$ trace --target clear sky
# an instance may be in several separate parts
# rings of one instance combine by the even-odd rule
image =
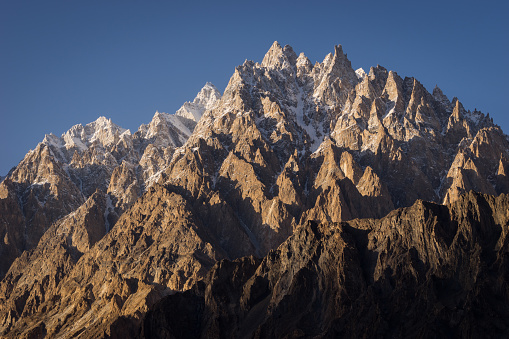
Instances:
[[[312,62],[321,61],[338,44],[342,44],[354,68],[375,66],[379,64],[403,76],[415,76],[430,92],[437,83],[449,98],[458,97],[467,109],[477,109],[489,113],[505,132],[509,133],[509,113],[507,105],[509,90],[509,1],[309,1],[124,1],[102,0],[44,1],[0,0],[0,175],[4,175],[41,141],[46,133],[60,135],[76,123],[86,124],[101,116],[109,117],[117,124],[134,132],[140,124],[149,122],[155,111],[174,113],[185,101],[191,100],[206,82],[210,81],[223,91],[236,66],[248,59],[260,62],[274,40],[291,45],[297,53],[304,52]]]

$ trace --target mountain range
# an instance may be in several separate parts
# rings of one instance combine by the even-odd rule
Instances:
[[[260,63],[248,61],[236,68],[223,94],[208,82],[192,102],[187,102],[174,114],[156,112],[151,121],[133,133],[102,117],[85,126],[76,125],[59,137],[49,134],[0,182],[0,334],[7,338],[174,337],[239,337],[248,338],[287,337],[388,336],[392,337],[509,336],[508,256],[509,200],[509,139],[487,114],[465,109],[458,98],[448,99],[437,86],[431,93],[414,78],[405,78],[380,66],[355,70],[340,46],[314,65],[307,57],[275,42]]]

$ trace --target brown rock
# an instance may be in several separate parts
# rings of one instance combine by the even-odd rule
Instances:
[[[505,194],[497,198],[470,193],[463,196],[452,205],[444,206],[418,201],[412,207],[396,210],[381,220],[366,219],[340,223],[309,223],[300,228],[276,250],[269,253],[261,263],[249,258],[232,262],[224,261],[217,263],[204,280],[189,291],[166,297],[144,319],[144,337],[190,338],[195,337],[217,338],[222,337],[360,337],[457,336],[499,337],[507,335],[509,328],[505,320],[509,313],[509,294],[504,277],[508,274],[506,266],[509,199]]]

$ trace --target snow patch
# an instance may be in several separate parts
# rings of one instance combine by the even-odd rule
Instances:
[[[360,68],[355,71],[355,72],[358,79],[360,80],[364,79],[367,75],[363,69],[364,68]]]
[[[474,125],[478,125],[481,120],[484,116],[481,112],[477,111],[472,112],[470,111],[466,112],[463,112],[465,118],[472,122]]]
[[[207,82],[203,88],[200,91],[192,102],[185,102],[179,110],[175,113],[177,117],[178,116],[198,122],[201,118],[206,110],[209,110],[215,107],[221,98],[221,95],[218,89],[211,83]]]
[[[305,124],[304,117],[304,102],[303,98],[305,94],[302,87],[298,86],[297,105],[290,108],[295,116],[297,124],[307,133],[310,139],[311,143],[310,148],[311,152],[315,152],[320,144],[319,139],[317,135],[316,130],[312,125],[310,120],[309,124]]]
[[[106,233],[108,233],[111,228],[112,224],[111,226],[108,219],[109,214],[113,211],[114,211],[114,207],[110,196],[108,193],[106,196],[106,206],[104,214],[104,218],[105,222]]]

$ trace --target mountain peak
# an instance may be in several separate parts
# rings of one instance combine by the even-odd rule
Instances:
[[[207,82],[197,95],[193,101],[193,103],[201,105],[206,109],[208,109],[212,108],[217,101],[221,98],[221,94],[217,88],[211,83]]]
[[[343,52],[342,46],[343,45],[339,44],[334,47],[334,56],[346,56]]]
[[[217,88],[211,83],[207,82],[194,99],[193,102],[186,102],[178,111],[177,109],[176,115],[197,122],[201,117],[205,111],[214,107],[217,103],[221,97],[221,94]]]
[[[432,94],[435,100],[439,102],[445,106],[448,109],[451,104],[451,103],[447,97],[440,88],[439,88],[437,84],[433,90]]]
[[[297,60],[297,56],[292,47],[287,44],[283,49],[281,46],[276,40],[272,45],[269,50],[264,57],[261,66],[268,68],[287,68],[296,64]]]
[[[242,257],[238,267],[226,261],[217,263],[224,273],[210,276],[218,285],[208,291],[231,292],[228,276],[247,283],[233,292],[242,299],[235,306],[229,295],[219,295],[237,318],[228,315],[224,323],[229,326],[234,318],[247,320],[227,332],[218,332],[217,322],[200,335],[225,337],[284,336],[284,331],[266,332],[279,322],[282,309],[311,309],[312,314],[294,314],[284,326],[293,330],[287,335],[334,337],[343,333],[325,332],[337,313],[357,318],[363,312],[349,312],[351,305],[364,305],[378,290],[386,301],[386,284],[396,286],[395,296],[430,287],[419,312],[443,306],[442,297],[454,289],[458,308],[465,306],[465,298],[457,293],[457,262],[453,252],[465,244],[461,275],[472,269],[470,255],[488,253],[487,262],[478,267],[499,267],[503,258],[490,255],[509,240],[499,227],[507,225],[509,192],[509,143],[507,137],[478,111],[465,111],[457,99],[444,106],[439,101],[443,94],[437,86],[431,95],[415,78],[403,78],[379,66],[371,68],[368,76],[360,69],[355,72],[340,44],[321,62],[312,65],[304,54],[297,56],[291,47],[273,43],[262,64],[248,61],[234,70],[223,99],[215,86],[208,82],[174,114],[158,112],[132,136],[103,116],[88,125],[76,125],[60,138],[49,134],[0,185],[0,250],[2,254],[0,290],[0,337],[73,336],[90,337],[140,333],[142,317],[169,291],[197,291],[206,285],[205,274],[217,259]],[[213,318],[194,311],[225,311],[208,292],[192,300],[211,300],[211,307],[178,303],[186,309],[170,308],[169,318],[188,328],[192,317],[198,321],[191,331]],[[460,204],[450,208],[421,201],[461,202],[461,193],[471,190],[500,195],[476,204],[478,197],[471,195],[463,204],[473,214],[466,219]],[[376,320],[374,333],[364,332],[372,323],[369,319],[359,327],[360,335],[370,336],[408,333],[378,330],[389,318]],[[323,318],[311,334],[295,327],[294,319],[308,319],[302,328]],[[491,280],[474,286],[468,281],[466,293],[488,286],[504,291]],[[333,296],[323,282],[343,277]],[[321,278],[307,268],[316,267],[323,273],[330,267],[341,269]],[[440,325],[462,317],[448,309]],[[315,308],[317,299],[332,300],[330,306]],[[289,286],[286,296],[278,287],[271,298],[270,286]],[[397,301],[403,307],[389,317],[396,317],[410,307]],[[495,325],[504,324],[509,305]],[[477,220],[471,231],[462,221]],[[430,245],[437,260],[427,261]],[[417,201],[415,207],[389,213],[395,207],[410,207]],[[383,254],[389,261],[370,255],[369,251]],[[186,310],[192,311],[191,317],[178,318]],[[444,264],[434,271],[425,270],[438,263]],[[272,253],[262,261],[246,255],[258,257]],[[488,211],[487,205],[497,206],[498,211]],[[41,241],[44,231],[51,244]],[[339,299],[348,290],[346,304]],[[482,235],[480,240],[462,235]],[[266,323],[257,330],[250,325]],[[280,246],[293,233],[293,240]],[[344,317],[340,324],[353,323]],[[481,251],[470,251],[479,244]],[[301,297],[310,296],[304,305]]]
[[[330,53],[326,56],[322,64],[328,69],[328,73],[333,74],[338,78],[347,80],[353,86],[357,81],[358,77],[351,65],[351,63],[347,57],[347,55],[343,53],[342,45],[336,45],[334,48],[334,54]]]

